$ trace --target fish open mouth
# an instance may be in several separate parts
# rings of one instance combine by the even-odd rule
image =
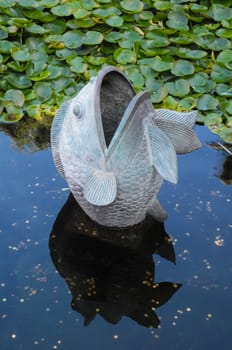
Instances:
[[[124,74],[115,68],[109,68],[109,66],[100,78],[99,94],[100,100],[100,110],[102,121],[103,131],[105,139],[106,145],[108,147],[125,111],[131,100],[135,96],[135,92],[132,86],[124,75]]]

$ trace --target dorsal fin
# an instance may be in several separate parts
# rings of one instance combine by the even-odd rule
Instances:
[[[177,154],[181,154],[193,151],[201,147],[201,144],[197,136],[192,128],[187,125],[181,123],[176,121],[167,120],[162,118],[158,119],[156,119],[155,122],[160,129],[169,137],[173,144],[177,153]]]
[[[70,103],[70,101],[67,101],[62,104],[53,120],[50,136],[51,146],[52,153],[55,165],[58,171],[62,177],[65,177],[65,175],[62,163],[60,157],[60,151],[59,147],[60,141],[60,133],[63,123],[65,115]]]
[[[173,183],[177,183],[178,179],[177,170],[177,158],[174,146],[166,134],[156,126],[151,118],[145,118],[143,122],[144,130],[147,141],[148,150],[150,158],[151,164],[164,179]]]
[[[198,115],[197,111],[183,112],[178,112],[173,110],[165,109],[155,109],[155,115],[157,119],[161,118],[167,120],[181,123],[186,125],[192,128],[195,126],[196,121],[198,117]]]
[[[98,206],[105,206],[110,204],[115,200],[117,193],[117,186],[116,179],[113,173],[100,170],[97,170],[90,178],[84,188],[84,196],[87,201],[91,204]]]

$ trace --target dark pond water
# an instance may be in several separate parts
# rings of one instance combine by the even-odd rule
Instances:
[[[132,230],[111,232],[101,229],[89,221],[74,202],[64,181],[56,172],[49,149],[33,153],[17,151],[12,145],[9,137],[0,134],[0,303],[0,350],[53,349],[77,350],[97,349],[101,350],[122,350],[165,349],[180,350],[231,349],[232,319],[232,187],[221,180],[223,162],[231,165],[231,159],[225,151],[211,146],[219,140],[204,127],[197,127],[196,131],[203,145],[200,150],[179,157],[179,183],[175,186],[165,182],[158,196],[169,217],[163,226],[150,220]]]

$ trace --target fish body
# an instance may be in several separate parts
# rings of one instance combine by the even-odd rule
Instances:
[[[148,212],[161,222],[166,218],[166,213],[161,207],[156,197],[164,179],[177,184],[177,160],[176,153],[186,153],[201,146],[192,129],[196,119],[196,113],[179,113],[166,110],[154,110],[151,103],[150,96],[147,92],[136,94],[133,88],[124,74],[115,67],[105,67],[73,99],[64,103],[59,110],[53,122],[51,132],[51,147],[55,163],[59,172],[66,180],[76,200],[89,217],[101,225],[115,227],[124,227],[136,224],[144,220]]]

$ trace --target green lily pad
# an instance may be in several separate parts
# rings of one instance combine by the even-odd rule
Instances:
[[[113,15],[113,16],[107,18],[105,22],[107,22],[105,23],[112,27],[118,27],[118,28],[122,26],[124,21],[123,22],[123,18],[117,15]]]
[[[73,72],[80,74],[80,73],[84,73],[86,70],[88,66],[84,63],[82,58],[81,57],[77,57],[67,62],[70,64],[70,70]]]
[[[168,109],[174,110],[178,110],[179,105],[179,101],[174,98],[171,96],[167,96],[163,101],[163,108]]]
[[[232,38],[232,29],[229,29],[221,28],[216,31],[216,35],[222,38]]]
[[[6,79],[10,85],[18,89],[22,89],[29,88],[32,84],[31,80],[29,80],[26,76],[22,75],[17,75],[12,73],[6,77]]]
[[[50,99],[53,93],[52,87],[50,83],[46,82],[36,82],[34,85],[34,89],[36,93],[37,96],[41,101],[42,102],[46,101]]]
[[[220,133],[221,138],[226,142],[227,142],[232,144],[232,128],[227,128],[229,129],[224,128]]]
[[[188,31],[189,29],[188,22],[188,18],[186,13],[185,12],[183,7],[181,6],[176,6],[173,10],[168,13],[168,18],[167,25],[170,29],[171,28],[182,31]]]
[[[111,32],[107,34],[104,36],[104,40],[111,43],[116,43],[121,39],[122,35],[120,32],[112,31]]]
[[[166,83],[166,85],[169,91],[169,95],[170,94],[174,96],[182,97],[188,95],[190,91],[190,85],[187,80],[181,79],[177,79],[176,81],[172,82]]]
[[[197,104],[197,108],[200,110],[206,111],[207,110],[212,110],[216,109],[216,108],[219,104],[219,103],[218,99],[214,97],[209,94],[203,94],[198,100]]]
[[[134,1],[128,0],[124,0],[120,2],[121,7],[127,12],[132,13],[138,13],[142,11],[144,6],[143,2],[139,0],[132,0]]]
[[[81,32],[74,30],[70,31],[68,31],[62,36],[65,47],[69,48],[70,49],[75,49],[81,47],[83,43],[83,36]]]
[[[113,7],[111,6],[109,7],[101,7],[94,10],[92,12],[93,15],[100,18],[105,18],[113,16],[118,16],[122,13],[121,12],[117,7]]]
[[[24,112],[22,108],[14,105],[8,105],[6,108],[6,112],[1,112],[0,115],[0,123],[11,124],[15,123],[22,119],[24,115]]]
[[[142,74],[140,73],[139,69],[135,68],[130,69],[126,70],[126,75],[127,73],[128,78],[132,83],[135,89],[139,89],[139,90],[143,87],[144,83],[144,78]]]
[[[13,51],[12,56],[15,61],[24,62],[31,60],[31,55],[26,48],[25,48],[21,50],[17,48],[15,48],[14,53]]]
[[[66,25],[65,21],[56,19],[58,20],[54,21],[56,22],[46,23],[42,26],[48,31],[53,34],[59,35],[64,33],[66,29]]]
[[[172,74],[176,75],[177,76],[185,76],[190,75],[194,73],[194,65],[191,63],[185,60],[176,60],[178,61],[174,62],[171,70]]]
[[[197,99],[193,97],[187,97],[182,99],[181,99],[179,103],[179,107],[180,109],[185,111],[189,111],[196,107],[197,103]]]
[[[173,64],[173,58],[169,56],[165,57],[156,56],[152,62],[151,68],[158,72],[160,72],[167,71],[171,69]]]
[[[220,83],[216,85],[216,91],[219,96],[232,97],[232,87],[229,85],[222,83],[220,85]]]
[[[65,17],[70,16],[76,11],[78,10],[80,4],[71,2],[67,2],[52,8],[51,11],[54,15],[61,17]]]
[[[154,30],[148,32],[148,35],[147,33],[146,38],[150,39],[155,41],[155,47],[161,47],[168,46],[170,42],[167,35],[166,34],[163,30],[158,29],[154,29]]]
[[[154,7],[158,10],[165,11],[170,9],[171,7],[170,1],[155,1],[154,3]]]
[[[83,40],[83,44],[88,45],[97,45],[101,44],[101,43],[104,39],[104,38],[103,34],[97,31],[89,31],[84,35]]]
[[[215,21],[219,21],[219,22],[225,19],[232,19],[232,8],[227,7],[229,6],[225,6],[222,4],[217,3],[219,4],[213,4],[212,7],[212,16]]]
[[[12,7],[14,5],[15,1],[16,0],[2,0],[1,3],[1,7],[4,8]]]
[[[10,89],[5,93],[4,98],[5,101],[9,101],[13,103],[16,106],[22,107],[24,104],[25,98],[23,92],[20,90]]]
[[[207,52],[202,50],[188,49],[190,48],[181,47],[183,48],[177,48],[176,51],[176,55],[179,57],[186,59],[191,59],[195,60],[200,59],[206,56],[207,56]]]
[[[85,9],[80,8],[76,10],[73,14],[76,19],[81,19],[87,17],[90,13],[89,11]]]
[[[222,63],[228,63],[232,62],[232,50],[226,49],[228,50],[224,50],[219,53],[216,59],[217,62]]]
[[[105,57],[93,56],[89,56],[88,58],[88,62],[93,65],[100,66],[104,64],[106,62],[107,58]]]
[[[232,78],[232,71],[218,64],[214,64],[212,68],[211,78],[216,82],[219,83],[224,83],[229,82]]]
[[[135,63],[137,59],[136,53],[134,51],[127,49],[119,48],[117,49],[116,49],[114,53],[114,57],[115,61],[121,64]]]
[[[26,30],[31,33],[38,34],[43,34],[47,32],[47,30],[42,26],[35,23],[30,23],[30,24],[26,26]]]
[[[1,40],[0,43],[0,53],[6,54],[11,53],[11,50],[13,46],[13,45],[14,44],[9,41],[5,40]]]

